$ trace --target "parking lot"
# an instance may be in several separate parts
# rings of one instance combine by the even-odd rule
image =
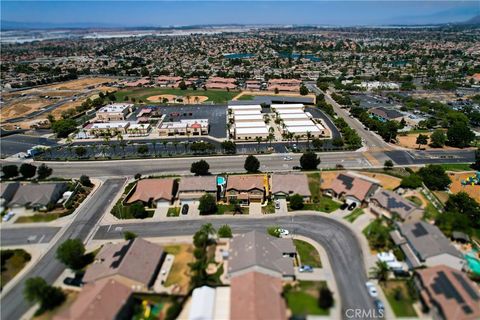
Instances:
[[[30,149],[37,145],[50,146],[55,146],[58,144],[53,140],[47,139],[47,138],[32,136],[21,134],[13,134],[15,135],[6,136],[1,138],[0,149],[0,153],[2,158],[4,158],[21,152],[25,152]]]
[[[142,108],[152,108],[162,114],[166,114],[165,121],[178,121],[184,119],[208,119],[210,127],[210,136],[218,138],[226,138],[226,120],[227,108],[226,106],[212,105],[189,105],[167,106],[158,106],[152,105],[141,108],[139,108],[127,119],[130,121],[136,121],[138,112],[139,113]]]

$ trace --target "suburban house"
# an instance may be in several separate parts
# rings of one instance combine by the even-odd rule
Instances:
[[[367,203],[371,195],[373,195],[379,186],[378,183],[367,177],[350,173],[339,173],[332,183],[324,189],[324,194],[333,198],[344,201],[348,204],[355,203],[359,206]]]
[[[272,91],[279,90],[277,91],[284,92],[296,92],[298,93],[300,89],[300,85],[302,81],[297,79],[271,79],[268,81],[268,85],[267,90]]]
[[[422,219],[424,211],[421,208],[394,192],[381,188],[370,198],[369,207],[371,212],[379,216],[379,217],[384,216],[391,219],[393,215],[397,215],[402,221],[409,222],[418,221]]]
[[[286,305],[282,295],[283,286],[281,278],[256,271],[252,271],[234,276],[231,280],[230,311],[230,320],[242,320],[246,319],[253,320],[276,319],[281,320],[287,320],[287,314]]]
[[[110,104],[103,107],[99,109],[96,113],[96,119],[98,122],[121,121],[125,120],[128,114],[131,112],[134,105],[130,103],[113,103],[115,104]]]
[[[54,320],[73,320],[96,319],[131,319],[132,315],[132,288],[114,279],[110,279],[106,278],[84,286],[73,303],[53,317]]]
[[[178,190],[178,199],[183,203],[191,201],[197,201],[206,193],[213,195],[217,200],[217,177],[213,175],[211,176],[203,176],[185,177],[180,180]]]
[[[271,188],[272,194],[275,199],[283,199],[288,197],[294,194],[298,194],[303,197],[304,201],[309,202],[311,199],[311,193],[309,188],[308,179],[305,174],[272,174],[271,179]]]
[[[420,300],[424,308],[429,311],[430,315],[433,319],[456,320],[469,320],[480,319],[480,296],[477,285],[470,280],[465,274],[457,270],[444,265],[439,265],[434,267],[418,270],[415,273],[415,284],[419,292]]]
[[[227,180],[226,195],[228,203],[232,203],[232,200],[244,205],[249,205],[250,202],[263,202],[265,198],[266,194],[266,190],[268,187],[268,177],[264,175],[230,175]]]
[[[424,221],[418,221],[418,222],[398,224],[398,230],[394,230],[390,234],[395,244],[400,246],[406,257],[406,261],[410,268],[417,268],[423,266],[431,267],[443,264],[457,270],[462,270],[464,263],[463,255],[455,248],[447,237],[443,234],[439,228]]]
[[[162,179],[145,179],[139,180],[127,196],[125,202],[129,204],[139,201],[143,203],[145,206],[154,207],[162,207],[169,206],[175,198],[178,187],[176,181],[171,178],[166,178]]]
[[[205,84],[206,89],[225,89],[229,90],[232,89],[236,89],[237,87],[235,78],[210,77]]]
[[[8,205],[9,201],[10,202],[17,191],[21,185],[17,182],[14,183],[0,183],[0,207],[4,207]]]
[[[83,278],[83,282],[88,283],[96,282],[102,279],[114,279],[123,284],[137,291],[146,291],[153,286],[161,267],[164,257],[164,252],[162,247],[156,244],[147,241],[141,238],[136,238],[128,241],[115,244],[105,244],[95,258],[95,260],[88,268]]]
[[[24,207],[36,210],[46,210],[50,206],[54,205],[61,199],[64,192],[67,191],[67,183],[40,183],[38,184],[28,184],[20,185],[11,199],[9,203],[9,207]]]
[[[181,314],[177,319],[199,320],[216,319],[229,319],[230,305],[230,287],[222,286],[213,288],[206,286],[202,286],[194,289],[192,292],[190,307],[187,314],[183,315]]]
[[[280,278],[293,279],[295,278],[293,258],[296,254],[296,249],[291,238],[276,238],[258,231],[249,232],[234,236],[230,241],[230,247],[228,253],[228,276],[232,279],[238,276],[249,272],[254,271]]]
[[[159,86],[164,87],[177,87],[180,82],[181,82],[182,78],[183,77],[175,76],[167,76],[163,75],[156,78],[156,82]]]
[[[394,109],[388,109],[384,107],[376,107],[378,108],[373,108],[368,110],[368,113],[373,117],[383,122],[390,121],[401,121],[401,120],[404,116],[403,114],[398,111]]]

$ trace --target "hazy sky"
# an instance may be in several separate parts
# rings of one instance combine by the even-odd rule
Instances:
[[[113,26],[157,26],[203,24],[225,24],[229,23],[250,24],[306,24],[329,25],[371,25],[394,24],[422,24],[464,21],[480,13],[480,0],[473,1],[314,1],[150,1],[10,1],[1,0],[1,20],[22,22],[37,22],[58,24],[69,23],[95,23]]]

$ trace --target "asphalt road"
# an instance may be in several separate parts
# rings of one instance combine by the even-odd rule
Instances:
[[[55,257],[58,246],[66,240],[78,238],[84,241],[102,216],[107,205],[113,201],[116,195],[123,187],[125,179],[112,179],[106,181],[95,193],[81,208],[73,221],[45,255],[38,261],[28,273],[22,277],[16,286],[15,286],[3,296],[0,301],[1,305],[1,319],[18,319],[31,307],[31,303],[27,302],[24,298],[23,291],[26,279],[38,276],[44,278],[47,282],[52,283],[59,277],[65,268],[62,264],[57,261]],[[23,233],[24,237],[26,232],[38,234],[42,228],[16,230],[17,233]],[[2,229],[2,245],[3,243],[3,236],[7,229]],[[7,235],[12,233],[9,230]]]
[[[323,246],[327,253],[333,269],[342,304],[342,315],[346,309],[361,309],[366,310],[373,309],[373,303],[365,287],[367,277],[364,264],[362,251],[356,237],[350,229],[339,222],[317,214],[303,215],[293,217],[282,217],[262,219],[254,219],[246,217],[223,219],[212,219],[208,220],[217,228],[227,223],[231,226],[234,233],[241,233],[250,231],[255,229],[264,232],[268,226],[277,225],[287,229],[292,233],[308,237],[316,241]],[[143,237],[173,236],[192,235],[207,220],[189,220],[183,221],[138,223],[110,226],[101,226],[93,239],[122,239],[124,231],[131,231]]]
[[[331,98],[330,94],[322,91],[317,86],[312,84],[307,84],[308,89],[316,94],[324,94],[326,102],[332,105],[333,108],[336,113],[345,120],[350,127],[356,130],[356,131],[362,139],[364,144],[368,148],[384,148],[388,149],[391,148],[383,139],[374,133],[370,131],[364,129],[364,125],[360,123],[357,119],[351,118],[350,117],[346,110],[341,108],[341,105]]]
[[[49,243],[52,239],[58,232],[62,228],[56,227],[24,227],[20,228],[14,227],[16,228],[1,228],[0,236],[1,246],[19,245],[32,244]]]
[[[49,167],[53,168],[55,176],[70,177],[77,177],[83,173],[91,177],[131,176],[140,173],[145,175],[178,173],[179,174],[190,174],[190,167],[192,162],[199,161],[202,157],[193,157],[191,158],[176,158],[129,160],[99,161],[59,162],[45,162]],[[356,152],[337,152],[333,153],[321,153],[320,156],[322,162],[319,167],[324,168],[332,168],[338,163],[350,168],[357,168],[362,167],[367,168],[371,166],[362,153]],[[244,167],[246,156],[237,156],[226,156],[204,157],[210,166],[210,172],[214,173],[233,172],[245,172]],[[284,161],[284,155],[280,154],[275,154],[271,155],[257,155],[261,165],[260,170],[265,172],[270,171],[283,171],[292,170],[294,166],[299,166],[299,160],[302,154],[291,154],[292,160],[288,161]]]

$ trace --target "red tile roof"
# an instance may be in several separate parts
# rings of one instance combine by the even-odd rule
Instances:
[[[173,187],[174,183],[174,179],[167,178],[165,179],[144,179],[138,181],[134,191],[127,201],[127,203],[132,203],[136,201],[140,201],[147,202],[151,200],[157,201],[158,200],[166,200],[170,201],[172,198]]]

